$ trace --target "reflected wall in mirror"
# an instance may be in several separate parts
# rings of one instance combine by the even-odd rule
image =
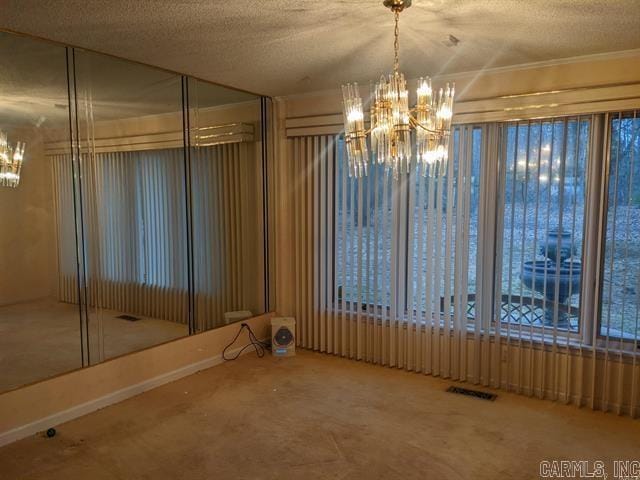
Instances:
[[[0,206],[3,212],[0,228],[0,392],[77,368],[266,312],[268,298],[265,198],[264,98],[117,58],[0,32]],[[24,160],[18,165],[20,151],[25,143]]]
[[[74,60],[80,166],[82,178],[81,190],[89,340],[89,361],[94,363],[187,335],[189,331],[187,264],[187,222],[183,128],[182,79],[179,75],[95,53],[76,50]]]
[[[4,180],[13,180],[12,174],[19,175],[19,183],[8,181],[0,182],[0,208],[2,212],[0,227],[0,392],[82,367],[80,315],[76,295],[64,295],[66,291],[77,292],[73,175],[71,162],[62,163],[46,151],[47,143],[61,138],[66,140],[59,148],[61,156],[69,155],[69,102],[68,98],[66,48],[16,35],[0,32],[0,130],[6,134],[9,145],[14,147],[18,141],[26,144],[22,165],[19,171],[2,168]],[[69,244],[59,242],[61,238],[70,238]]]
[[[265,242],[262,138],[261,101],[257,96],[190,79],[188,87],[190,144],[190,175],[194,269],[193,274],[195,323],[197,332],[207,330],[265,312]]]

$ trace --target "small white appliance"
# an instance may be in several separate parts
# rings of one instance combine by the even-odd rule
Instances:
[[[295,319],[291,317],[276,317],[271,319],[271,322],[272,355],[282,357],[295,356]]]

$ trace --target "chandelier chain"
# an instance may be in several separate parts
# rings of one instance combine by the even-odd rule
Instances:
[[[394,10],[395,23],[394,36],[394,73],[398,75],[399,69],[399,16],[400,12],[398,10]]]

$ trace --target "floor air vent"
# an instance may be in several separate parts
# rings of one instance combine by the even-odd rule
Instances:
[[[450,386],[447,390],[447,392],[468,396],[492,401],[496,399],[497,395],[491,393],[480,391],[463,388],[462,387]]]
[[[124,314],[116,317],[116,318],[125,320],[130,321],[136,321],[141,320],[141,318],[129,315]]]

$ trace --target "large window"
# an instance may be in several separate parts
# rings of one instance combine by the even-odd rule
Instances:
[[[413,164],[410,172],[395,180],[379,165],[372,166],[367,177],[350,179],[340,140],[335,171],[335,277],[339,301],[361,312],[375,305],[390,311],[392,317],[440,318],[445,324],[454,317],[474,325],[477,331],[504,329],[511,335],[541,338],[546,334],[561,334],[568,340],[591,343],[595,329],[603,337],[630,340],[640,338],[640,240],[640,121],[635,113],[572,117],[455,127],[452,136],[448,172],[441,178],[423,177],[420,165]],[[600,287],[599,327],[590,311]],[[603,212],[599,192],[604,189],[606,204]]]
[[[636,112],[630,114],[616,114],[610,121],[610,131],[609,168],[606,222],[606,238],[602,277],[601,312],[600,334],[607,337],[616,337],[637,340],[640,335],[639,309],[640,292],[640,220],[640,121]]]

